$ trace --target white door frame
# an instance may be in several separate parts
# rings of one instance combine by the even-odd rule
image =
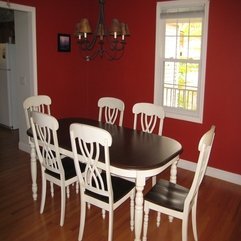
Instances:
[[[29,57],[31,65],[28,67],[32,68],[30,70],[31,75],[28,82],[26,83],[29,85],[27,89],[29,89],[29,93],[26,93],[22,94],[21,98],[26,98],[27,97],[33,95],[37,95],[38,92],[37,87],[37,58],[36,37],[36,12],[35,7],[34,7],[23,5],[12,3],[5,1],[0,1],[0,7],[13,10],[20,11],[27,14],[27,16],[29,24],[29,30],[27,34],[29,36],[26,36],[30,44],[29,45]],[[26,123],[24,113],[23,111],[19,111],[20,117],[19,115],[20,120],[19,127],[19,148],[25,151],[29,152],[29,148],[28,139],[26,133]],[[20,79],[17,80],[21,82],[21,77],[21,76],[17,76],[16,78],[20,78]],[[20,99],[20,102],[24,100]],[[27,96],[22,96],[25,95]],[[21,105],[22,107],[22,102]]]

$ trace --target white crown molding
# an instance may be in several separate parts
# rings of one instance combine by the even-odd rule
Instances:
[[[206,174],[208,176],[216,178],[229,182],[239,185],[241,185],[241,175],[225,171],[211,167],[207,167]],[[196,168],[196,163],[191,162],[186,160],[180,159],[178,163],[178,167],[184,169],[189,170],[194,172]]]

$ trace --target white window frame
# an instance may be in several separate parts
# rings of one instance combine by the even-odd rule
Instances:
[[[203,23],[202,42],[201,59],[200,75],[198,88],[197,111],[188,111],[180,108],[168,107],[164,106],[165,112],[167,117],[188,121],[199,123],[202,123],[203,119],[204,98],[205,84],[206,62],[207,43],[208,27],[209,5],[209,0],[178,0],[174,1],[162,2],[157,2],[156,13],[156,39],[155,62],[155,72],[154,95],[154,103],[163,106],[163,73],[164,69],[163,62],[165,50],[164,47],[165,33],[164,22],[165,20],[161,19],[161,15],[162,9],[172,8],[177,9],[178,7],[183,8],[190,8],[198,6],[203,6],[204,10]]]

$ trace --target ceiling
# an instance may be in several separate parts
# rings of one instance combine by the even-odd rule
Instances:
[[[0,22],[10,22],[14,21],[14,10],[12,10],[5,8],[0,8]]]

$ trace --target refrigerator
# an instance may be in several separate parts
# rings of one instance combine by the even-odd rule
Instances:
[[[16,87],[15,68],[16,70],[15,61],[16,57],[15,50],[15,44],[4,43],[0,43],[0,125],[11,129],[16,129],[18,128],[17,123],[17,113],[16,104],[17,102]]]

